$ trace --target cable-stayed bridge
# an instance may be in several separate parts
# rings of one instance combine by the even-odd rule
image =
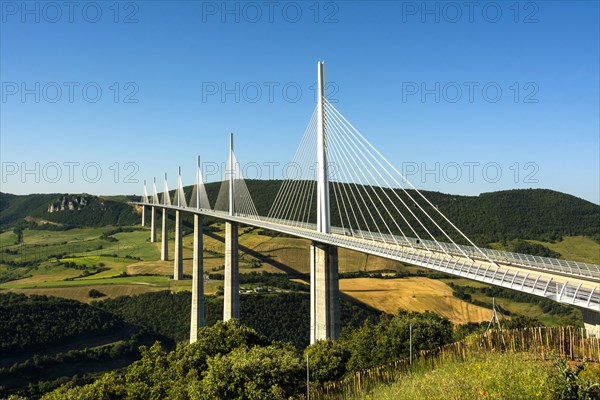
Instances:
[[[288,175],[281,185],[267,215],[259,215],[235,157],[232,133],[225,179],[222,183],[215,203],[211,206],[202,178],[199,159],[192,193],[188,202],[184,192],[180,169],[172,200],[165,177],[162,193],[158,192],[155,179],[149,196],[145,182],[142,200],[134,204],[142,207],[142,220],[144,224],[146,206],[151,208],[151,241],[156,242],[156,211],[162,208],[161,260],[168,260],[168,210],[175,211],[174,280],[183,278],[181,212],[194,213],[194,232],[191,341],[196,341],[198,327],[204,325],[203,305],[202,216],[207,215],[226,221],[224,289],[224,320],[239,317],[238,224],[254,226],[310,240],[311,328],[311,341],[328,338],[337,338],[339,334],[338,248],[345,248],[547,298],[562,303],[574,305],[582,309],[586,323],[595,329],[600,328],[600,265],[590,264],[479,248],[434,204],[405,178],[325,97],[324,63],[318,62],[318,100],[295,155],[288,167]]]

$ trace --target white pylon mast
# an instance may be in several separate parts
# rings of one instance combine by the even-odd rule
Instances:
[[[143,202],[148,203],[148,198],[147,189],[146,180],[144,180],[144,193]]]
[[[234,163],[233,142],[233,132],[230,135],[230,144],[229,165],[230,169],[229,174],[230,172],[229,179],[229,215],[232,216],[234,215],[234,189],[235,167]]]
[[[164,183],[163,188],[164,186],[163,204],[165,205],[169,205],[169,203],[167,200],[167,199],[169,196],[168,192],[167,179],[167,173],[165,173],[164,176]]]
[[[317,227],[317,231],[324,233],[330,233],[330,219],[329,202],[328,179],[327,152],[327,143],[325,117],[325,87],[324,62],[318,61],[318,77],[317,132]]]
[[[200,159],[200,155],[198,155],[197,160],[197,166],[196,187],[196,208],[199,209],[200,207],[200,184],[201,178],[200,173],[201,175]]]
[[[180,207],[181,207],[181,196],[183,192],[181,176],[181,168],[179,165],[178,170],[178,178],[177,197],[177,206]]]
[[[153,203],[158,204],[159,204],[158,198],[158,194],[156,184],[156,177],[154,177],[153,180]]]

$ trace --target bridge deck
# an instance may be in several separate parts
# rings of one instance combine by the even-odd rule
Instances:
[[[344,248],[435,270],[457,276],[528,293],[591,310],[600,311],[600,265],[582,263],[483,249],[485,256],[481,255],[476,248],[468,246],[460,246],[460,250],[450,243],[441,243],[442,248],[432,241],[422,241],[382,235],[378,238],[366,239],[372,234],[358,231],[349,232],[341,228],[332,228],[332,233],[328,234],[319,233],[309,224],[239,215],[231,216],[227,213],[219,211],[137,202],[133,204],[178,210],[215,217],[221,219],[258,227]]]

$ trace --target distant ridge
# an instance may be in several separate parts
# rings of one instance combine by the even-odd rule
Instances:
[[[454,195],[428,191],[422,193],[470,237],[480,244],[516,239],[525,239],[549,241],[557,240],[566,235],[585,235],[600,241],[600,206],[575,196],[547,189],[516,189],[484,193],[477,196]],[[103,196],[52,194],[14,195],[0,192],[0,230],[23,223],[28,216],[58,223],[77,226],[132,225],[139,223],[139,214],[130,206],[125,203],[126,200],[139,200],[128,196]],[[245,180],[257,209],[260,215],[266,215],[283,181],[277,180]],[[48,212],[50,204],[58,204],[66,199],[78,197],[86,199],[86,205],[77,210],[65,210],[57,212]],[[214,206],[221,182],[214,182],[206,185],[208,196]],[[336,213],[332,209],[332,224],[336,223]],[[189,185],[185,190],[189,198],[192,189]]]
[[[19,195],[0,193],[0,230],[25,223],[28,217],[37,218],[69,226],[94,226],[117,225],[131,225],[139,223],[139,217],[133,208],[124,202],[107,199],[102,197],[85,194],[41,194]]]

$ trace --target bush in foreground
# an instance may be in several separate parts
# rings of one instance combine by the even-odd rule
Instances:
[[[43,400],[73,399],[118,400],[211,399],[219,398],[236,399],[276,399],[287,398],[302,392],[304,388],[304,367],[292,346],[273,343],[252,329],[243,326],[233,320],[226,323],[218,322],[213,326],[200,329],[198,342],[190,345],[178,345],[175,351],[169,352],[165,351],[158,342],[150,347],[141,346],[142,358],[130,365],[123,374],[114,372],[108,373],[91,384],[79,387],[67,384],[44,396]]]

